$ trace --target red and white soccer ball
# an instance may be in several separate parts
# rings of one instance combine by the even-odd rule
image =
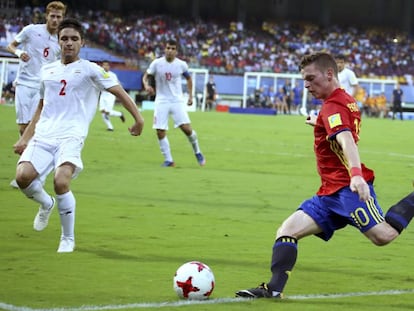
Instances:
[[[215,284],[215,280],[214,275],[211,269],[205,264],[201,262],[197,261],[192,261],[184,264],[178,268],[173,279],[173,286],[175,291],[179,297],[183,299],[198,300],[203,300],[209,298],[214,289]]]

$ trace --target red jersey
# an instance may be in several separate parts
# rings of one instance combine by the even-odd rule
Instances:
[[[350,185],[350,169],[341,147],[334,137],[342,131],[351,131],[353,137],[356,144],[358,143],[361,118],[360,112],[354,98],[352,97],[342,89],[338,88],[325,100],[316,121],[314,129],[314,148],[316,156],[317,167],[322,183],[316,195],[330,195],[342,188]],[[364,179],[368,182],[374,180],[374,172],[361,163],[361,166]]]

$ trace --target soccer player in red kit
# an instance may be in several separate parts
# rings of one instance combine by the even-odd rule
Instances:
[[[282,298],[282,293],[297,259],[297,244],[300,239],[310,235],[315,235],[327,241],[332,237],[335,231],[349,225],[354,226],[374,244],[380,246],[388,244],[396,238],[409,223],[414,215],[414,191],[394,205],[384,215],[377,201],[373,185],[374,177],[374,172],[361,163],[357,145],[361,121],[360,112],[354,98],[339,87],[338,70],[335,60],[330,54],[320,52],[304,56],[299,66],[304,82],[305,88],[316,98],[323,100],[322,108],[317,116],[309,116],[306,123],[314,127],[314,149],[316,157],[318,172],[321,179],[321,186],[313,197],[304,201],[294,213],[285,220],[277,231],[276,238],[273,248],[271,264],[272,277],[268,283],[262,283],[259,287],[237,291],[235,296],[250,298]]]

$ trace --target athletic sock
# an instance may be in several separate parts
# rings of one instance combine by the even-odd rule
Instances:
[[[59,213],[61,222],[62,236],[67,237],[74,239],[75,212],[76,206],[76,201],[73,194],[70,190],[69,192],[56,196]]]
[[[400,233],[407,227],[411,220],[414,216],[414,191],[408,195],[393,206],[388,210],[385,216],[386,221]]]
[[[44,189],[41,181],[37,178],[26,188],[21,190],[27,197],[31,199],[40,204],[43,209],[48,209],[53,205],[53,201],[51,197]]]
[[[164,138],[159,140],[160,149],[162,154],[164,157],[165,161],[173,162],[173,160],[170,148],[169,140],[168,139],[166,135]]]
[[[109,118],[109,115],[105,113],[101,113],[102,117],[102,118],[104,122],[107,127],[107,129],[113,130],[113,126]]]
[[[274,244],[273,249],[271,267],[272,277],[268,285],[269,290],[275,295],[282,292],[288,280],[290,274],[296,262],[297,256],[297,239],[293,237],[287,236],[282,236],[277,239]]]
[[[191,143],[194,153],[196,154],[201,152],[199,147],[197,134],[193,129],[191,135],[187,136],[190,143]]]
[[[111,110],[109,114],[109,116],[114,117],[119,117],[123,114],[119,111],[113,110]]]

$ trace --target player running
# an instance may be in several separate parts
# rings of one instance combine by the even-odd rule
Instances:
[[[38,212],[34,220],[33,227],[37,232],[45,229],[56,201],[59,212],[61,224],[61,237],[57,252],[62,253],[74,252],[75,244],[75,221],[76,199],[70,188],[71,182],[83,169],[81,154],[89,129],[90,124],[96,113],[98,98],[101,91],[106,90],[117,96],[123,105],[133,117],[134,123],[129,130],[132,136],[140,135],[144,125],[144,121],[134,102],[119,83],[106,74],[102,68],[96,64],[80,58],[79,53],[81,48],[84,44],[84,31],[81,23],[75,19],[66,19],[61,22],[58,29],[59,44],[62,51],[61,59],[57,61],[42,67],[41,74],[40,100],[35,114],[31,122],[21,137],[14,146],[15,153],[21,154],[16,171],[16,180],[21,191],[29,198],[40,204]],[[54,168],[54,190],[56,194],[56,199],[46,192],[41,182],[41,177],[49,172]]]
[[[204,166],[206,162],[199,146],[197,134],[192,128],[187,110],[183,104],[182,77],[186,78],[187,84],[187,89],[189,95],[187,105],[192,105],[192,88],[193,82],[186,62],[176,57],[177,53],[177,42],[174,40],[170,40],[166,43],[165,52],[165,56],[159,58],[152,61],[143,78],[143,84],[146,91],[151,95],[156,94],[153,127],[156,131],[161,152],[164,157],[163,167],[172,167],[176,165],[171,154],[170,144],[167,135],[169,114],[171,115],[175,124],[175,127],[179,127],[187,137],[193,149],[194,153],[199,165]],[[155,87],[151,86],[149,82],[150,77],[155,77]]]

